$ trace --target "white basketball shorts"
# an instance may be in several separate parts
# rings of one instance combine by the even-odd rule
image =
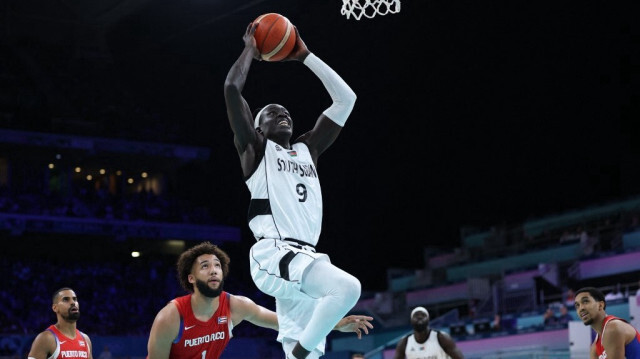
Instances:
[[[250,269],[252,278],[257,287],[263,292],[276,298],[289,299],[314,299],[301,291],[301,282],[308,267],[316,260],[323,260],[330,261],[328,254],[316,253],[312,246],[302,246],[277,239],[262,239],[254,244],[250,251]]]

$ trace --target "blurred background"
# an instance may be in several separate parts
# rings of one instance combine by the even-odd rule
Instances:
[[[145,357],[147,335],[157,310],[182,293],[175,277],[175,260],[182,251],[207,239],[223,248],[232,258],[226,289],[274,309],[273,299],[258,292],[248,273],[248,250],[254,241],[245,222],[249,199],[228,123],[222,90],[227,71],[243,49],[242,36],[248,24],[263,12],[280,12],[295,24],[309,49],[334,68],[357,93],[357,104],[338,140],[319,160],[324,195],[324,226],[318,250],[329,254],[333,263],[360,278],[364,295],[352,312],[374,315],[376,330],[360,342],[343,333],[331,333],[326,356],[341,359],[358,350],[370,357],[388,357],[400,336],[409,332],[409,311],[418,304],[429,308],[434,326],[452,334],[467,357],[497,357],[496,348],[532,358],[543,354],[564,358],[584,347],[570,346],[570,325],[544,326],[544,313],[550,308],[558,314],[573,289],[590,284],[620,295],[611,309],[632,321],[640,271],[640,235],[638,229],[640,174],[637,122],[638,31],[631,21],[632,10],[595,1],[578,3],[537,2],[403,1],[395,12],[356,19],[341,12],[341,1],[247,0],[100,0],[0,0],[0,208],[1,272],[0,357],[25,358],[34,336],[56,320],[50,309],[50,294],[65,285],[76,289],[83,313],[77,327],[92,336],[96,358],[107,345],[115,358]],[[243,94],[252,108],[277,101],[288,108],[294,120],[294,137],[310,129],[331,100],[318,79],[300,62],[254,62]],[[236,328],[226,358],[282,357],[273,332],[244,324]],[[486,330],[494,320],[503,323],[501,330]]]

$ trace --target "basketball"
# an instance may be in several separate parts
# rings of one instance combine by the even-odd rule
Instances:
[[[279,61],[288,56],[295,46],[296,40],[296,32],[291,22],[283,15],[276,13],[266,13],[258,17],[253,21],[258,23],[254,35],[255,40],[262,59],[268,61]]]

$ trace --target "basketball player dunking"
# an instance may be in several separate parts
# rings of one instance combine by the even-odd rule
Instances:
[[[259,289],[275,298],[279,327],[278,341],[282,342],[287,358],[317,358],[324,354],[326,337],[335,325],[355,304],[360,297],[361,287],[359,280],[331,263],[328,256],[315,250],[321,230],[322,214],[322,195],[316,166],[319,157],[337,138],[354,106],[356,95],[340,76],[325,63],[309,51],[296,28],[296,46],[284,61],[299,61],[308,67],[322,82],[334,102],[319,116],[314,127],[291,143],[293,122],[286,108],[278,104],[270,104],[261,108],[254,117],[242,93],[253,60],[260,56],[253,36],[257,25],[251,23],[243,36],[244,49],[229,71],[224,86],[224,91],[228,117],[234,136],[234,143],[239,155],[244,179],[252,196],[248,213],[249,226],[257,241],[250,250],[250,266],[252,278]],[[372,325],[364,319],[362,329],[366,331]]]

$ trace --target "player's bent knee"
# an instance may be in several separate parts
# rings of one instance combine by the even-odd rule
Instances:
[[[341,283],[341,289],[342,289],[345,301],[345,304],[351,307],[356,304],[360,297],[361,293],[361,283],[357,278],[353,276],[348,276],[350,277],[344,278],[344,283]]]

